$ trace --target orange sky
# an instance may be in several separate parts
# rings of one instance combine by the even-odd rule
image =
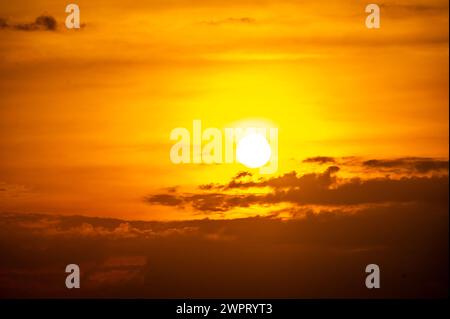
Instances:
[[[190,191],[200,184],[225,183],[246,167],[239,165],[174,165],[169,161],[170,131],[177,126],[191,128],[193,119],[201,119],[205,126],[223,128],[240,121],[255,120],[270,123],[279,129],[279,175],[290,171],[307,172],[310,167],[301,163],[305,158],[317,156],[376,158],[428,157],[448,160],[448,3],[444,1],[387,1],[382,7],[382,27],[378,30],[365,29],[364,1],[251,1],[219,0],[191,2],[186,0],[154,1],[79,1],[83,28],[77,31],[64,29],[65,1],[19,1],[0,2],[0,17],[11,23],[29,23],[42,13],[54,16],[60,25],[56,31],[21,31],[4,28],[0,32],[0,209],[9,212],[35,212],[117,217],[131,219],[192,219],[206,216],[192,211],[145,203],[144,197],[176,185]],[[351,174],[343,168],[340,174]]]
[[[64,27],[66,0],[3,0],[0,9],[0,298],[31,297],[218,298],[371,298],[448,297],[449,207],[448,1],[433,0],[381,1],[381,29],[365,28],[365,1],[347,0],[312,1],[274,0],[78,0],[83,28],[69,31]],[[265,175],[239,164],[172,164],[169,155],[173,143],[168,136],[175,127],[192,128],[193,120],[201,120],[204,128],[251,126],[278,128],[278,171]],[[65,268],[73,262],[81,267],[81,289],[67,289]],[[367,289],[365,268],[373,262],[381,267],[381,289]],[[34,22],[41,15],[49,16],[57,22],[56,28]]]

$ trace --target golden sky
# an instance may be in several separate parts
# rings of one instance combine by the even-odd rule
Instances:
[[[381,0],[381,29],[366,29],[365,1],[219,0],[79,0],[82,29],[69,31],[64,25],[66,0],[1,0],[0,13],[0,297],[68,297],[207,298],[422,297],[448,297],[449,83],[448,0]],[[252,125],[278,128],[278,171],[267,175],[239,164],[175,164],[170,161],[171,130],[182,126],[192,130],[193,120],[201,120],[203,127],[227,128]],[[371,262],[381,265],[383,289],[368,290],[364,285],[365,267]],[[65,289],[66,264],[78,263],[82,271],[82,289]]]
[[[25,31],[3,26],[0,32],[0,210],[10,212],[32,212],[102,216],[151,220],[200,218],[204,215],[161,205],[148,205],[144,198],[175,186],[190,190],[201,184],[225,183],[246,167],[239,165],[175,165],[169,160],[170,132],[175,127],[191,128],[193,119],[201,119],[204,126],[222,128],[251,120],[267,123],[279,129],[279,175],[292,171],[307,172],[311,168],[301,161],[307,158],[318,156],[394,159],[410,157],[448,160],[448,1],[386,1],[381,4],[381,29],[371,31],[365,27],[365,1],[281,1],[231,0],[193,1],[181,0],[80,1],[82,30],[67,30],[64,26],[66,1],[33,1],[0,2],[0,15],[9,25],[31,23],[42,13],[56,18],[59,27],[49,31]]]

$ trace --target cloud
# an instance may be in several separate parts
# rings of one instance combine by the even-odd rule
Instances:
[[[287,203],[295,206],[316,205],[338,206],[376,204],[397,202],[398,203],[423,202],[444,205],[448,205],[448,194],[449,186],[448,175],[442,176],[405,176],[400,178],[382,177],[364,179],[356,177],[348,178],[339,178],[337,174],[341,168],[337,166],[329,166],[323,173],[317,173],[299,174],[295,171],[275,177],[255,181],[249,180],[241,181],[242,177],[251,175],[239,173],[228,184],[220,185],[209,185],[200,188],[200,192],[195,194],[189,193],[158,194],[149,196],[144,200],[151,205],[157,204],[182,208],[190,206],[195,210],[205,212],[224,212],[237,208],[250,207],[254,205],[270,205]],[[225,192],[229,190],[249,189],[250,188],[270,188],[268,193],[255,192],[238,194]]]
[[[276,177],[274,177],[267,179],[259,179],[258,181],[248,180],[242,180],[243,176],[241,172],[231,179],[230,182],[224,185],[218,184],[212,184],[202,185],[199,189],[218,189],[223,190],[238,189],[269,187],[276,189],[295,187],[312,187],[314,188],[320,185],[322,187],[328,187],[336,181],[334,174],[339,171],[340,168],[336,166],[330,166],[322,173],[310,173],[299,176],[296,171],[289,172]],[[245,177],[251,177],[251,173],[246,173]]]
[[[411,171],[409,172],[427,173],[435,171],[449,171],[449,160],[442,160],[427,158],[416,158],[412,157],[410,158],[387,159],[381,160],[377,159],[373,159],[365,161],[362,164],[367,167],[372,168],[392,170],[397,169],[401,169]]]
[[[397,179],[392,179],[388,177],[365,180],[355,178],[344,182],[332,188],[311,184],[311,188],[290,189],[285,192],[279,192],[270,197],[273,201],[283,201],[303,205],[307,204],[326,205],[352,205],[376,203],[399,202],[415,202],[448,203],[448,177],[413,177]]]
[[[448,172],[449,168],[449,163],[448,159],[444,159],[423,157],[407,157],[388,159],[364,159],[356,157],[336,157],[319,156],[305,159],[301,162],[306,163],[314,163],[324,165],[331,163],[341,166],[350,166],[355,167],[359,166],[364,169],[368,169],[380,172],[387,173],[412,174],[423,174],[436,172]]]
[[[448,207],[412,203],[362,208],[350,214],[340,209],[324,209],[317,213],[304,209],[302,218],[286,220],[259,217],[228,220],[201,220],[164,222],[123,220],[80,216],[63,216],[32,214],[0,214],[0,297],[55,297],[196,298],[255,297],[261,298],[388,297],[445,297],[448,293]],[[384,283],[390,288],[368,291],[364,286],[364,269],[369,262],[381,265]],[[65,266],[69,263],[78,263],[82,272],[82,289],[71,291],[64,288]],[[110,230],[101,236],[86,236],[81,232],[69,236],[45,231],[56,227],[61,230],[79,229],[83,224],[92,225],[94,229]],[[121,224],[140,230],[135,236],[117,237],[113,232]],[[146,236],[146,229],[163,234],[174,229],[197,229],[182,235]],[[47,225],[38,231],[29,229],[30,224]]]
[[[55,18],[51,16],[46,15],[42,15],[37,17],[34,22],[28,23],[9,24],[4,18],[0,18],[0,29],[7,29],[23,31],[57,31],[57,22]]]
[[[297,176],[297,172],[293,171],[279,176],[267,179],[260,179],[257,181],[251,180],[252,174],[248,172],[241,172],[232,178],[229,183],[223,185],[219,184],[212,184],[200,185],[199,188],[203,190],[222,190],[243,189],[255,187],[258,188],[264,187],[283,188],[305,186],[313,186],[308,183],[321,184],[328,186],[335,182],[335,178],[333,174],[339,171],[339,167],[335,166],[330,166],[322,174],[313,173],[305,174],[301,176]]]
[[[25,185],[13,184],[6,183],[2,181],[0,181],[0,199],[4,199],[8,198],[19,197],[25,195],[29,190]]]
[[[179,199],[174,195],[170,194],[157,194],[155,195],[151,195],[146,198],[147,201],[150,202],[157,204],[168,206],[176,206],[181,205],[183,201]],[[169,193],[173,193],[175,192],[171,192]]]
[[[56,215],[28,214],[2,214],[3,221],[6,220],[13,221],[16,226],[25,231],[32,234],[49,237],[84,238],[102,238],[121,239],[144,238],[157,237],[176,236],[194,232],[197,230],[193,227],[183,227],[179,228],[175,227],[152,227],[152,224],[146,224],[123,221],[114,219],[88,218],[81,216],[73,216],[65,217]],[[7,225],[2,225],[0,220],[0,228]]]
[[[237,173],[235,177],[235,179],[240,179],[246,177],[250,177],[253,175],[249,172],[243,171],[238,173]]]
[[[8,24],[7,22],[4,18],[0,18],[0,29],[4,29],[8,28]]]
[[[154,205],[175,206],[181,208],[190,205],[194,210],[205,212],[225,212],[235,207],[248,207],[253,203],[259,202],[257,196],[249,195],[231,195],[219,193],[200,193],[198,194],[159,194],[147,196],[144,200],[147,203]],[[162,196],[165,201],[160,201]]]
[[[304,163],[317,163],[321,164],[332,163],[336,163],[335,158],[331,157],[323,156],[316,156],[318,157],[313,157],[303,160]]]

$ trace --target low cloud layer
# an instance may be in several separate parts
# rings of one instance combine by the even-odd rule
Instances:
[[[112,297],[135,298],[185,298],[244,297],[248,298],[383,297],[445,297],[448,293],[448,214],[446,208],[427,205],[396,204],[392,206],[365,208],[351,215],[341,210],[324,210],[317,214],[306,211],[303,218],[285,221],[277,218],[246,218],[230,220],[208,220],[161,222],[130,221],[104,218],[26,214],[0,214],[0,297]],[[375,263],[381,267],[383,289],[371,291],[365,288],[365,265]],[[76,262],[81,268],[81,289],[69,290],[65,288],[65,265]]]

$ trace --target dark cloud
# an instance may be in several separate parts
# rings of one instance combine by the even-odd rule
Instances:
[[[254,203],[257,203],[260,199],[255,195],[231,195],[220,193],[201,193],[197,194],[160,194],[148,196],[145,199],[146,202],[153,205],[175,206],[181,208],[189,204],[195,210],[203,212],[225,212],[236,207],[248,207]]]
[[[4,29],[8,28],[9,25],[8,24],[6,20],[2,18],[0,18],[0,29]]]
[[[163,205],[168,206],[176,206],[182,204],[182,200],[177,198],[176,195],[168,194],[158,194],[154,195],[151,195],[147,197],[146,196],[146,201],[151,203]],[[169,192],[172,193],[174,192]]]
[[[229,181],[231,182],[224,185],[218,184],[213,184],[201,185],[199,189],[206,190],[220,190],[243,189],[254,187],[259,188],[264,187],[281,188],[298,187],[302,186],[305,187],[319,185],[329,187],[335,180],[333,174],[339,171],[339,167],[335,166],[330,166],[322,173],[315,173],[305,174],[301,176],[298,176],[297,172],[293,171],[280,176],[267,179],[260,178],[259,180],[255,181],[249,179],[245,179],[242,177],[252,177],[252,173],[244,172],[239,173]]]
[[[315,213],[306,210],[303,218],[284,220],[273,218],[248,218],[228,220],[205,220],[161,222],[132,221],[104,218],[26,214],[0,214],[0,297],[79,297],[170,298],[257,298],[394,297],[398,298],[417,297],[444,297],[448,295],[448,208],[426,204],[395,204],[390,206],[364,208],[351,214],[339,209],[325,210]],[[82,270],[82,288],[74,291],[64,288],[65,265],[76,262]],[[372,292],[365,288],[365,265],[375,263],[381,266],[383,288]],[[134,235],[117,237],[116,229],[128,224]],[[89,224],[98,235],[87,235],[79,230]],[[149,233],[165,235],[148,236]]]
[[[364,180],[355,178],[338,185],[333,188],[313,184],[309,187],[293,189],[293,188],[283,192],[277,192],[268,198],[275,202],[289,202],[301,205],[309,204],[320,205],[352,205],[378,203],[399,202],[421,202],[440,203],[444,204],[448,203],[448,177],[407,177],[399,179],[392,179],[387,177]]]
[[[422,157],[408,157],[389,159],[363,159],[356,157],[339,157],[339,158],[323,156],[314,157],[308,158],[302,161],[304,163],[315,163],[323,165],[331,163],[341,166],[360,166],[365,169],[370,169],[385,173],[387,172],[408,174],[414,174],[419,173],[423,174],[435,172],[448,172],[449,168],[449,161],[442,159]]]
[[[386,159],[373,159],[365,161],[362,164],[366,167],[380,169],[396,170],[395,169],[407,170],[411,172],[423,173],[427,173],[437,171],[449,171],[449,160],[442,160],[427,158],[417,158],[410,158]]]
[[[208,184],[199,185],[198,188],[201,190],[211,190],[217,188],[221,188],[221,185],[219,184],[210,183]]]
[[[318,157],[313,157],[303,160],[304,163],[316,163],[323,164],[330,163],[334,163],[336,162],[335,158],[331,157],[321,156],[316,156]]]
[[[359,178],[339,179],[336,175],[340,168],[336,166],[330,166],[322,173],[312,173],[300,175],[294,171],[280,176],[258,181],[236,181],[236,176],[229,184],[216,186],[212,189],[219,189],[223,191],[219,193],[202,192],[197,194],[163,194],[153,195],[146,198],[147,203],[183,207],[190,205],[196,210],[207,212],[227,211],[237,207],[249,207],[253,205],[262,205],[288,203],[298,206],[307,205],[352,205],[375,204],[395,202],[401,203],[416,202],[424,202],[448,205],[448,197],[449,183],[448,176],[412,176],[395,179],[390,177],[363,179]],[[248,194],[226,194],[223,190],[238,189],[270,187],[273,191],[263,194],[258,193]]]
[[[10,24],[4,19],[0,17],[0,29],[9,29],[23,31],[57,31],[57,22],[55,18],[51,16],[43,15],[36,18],[34,22],[28,23]]]
[[[235,177],[234,178],[235,180],[240,179],[246,177],[252,177],[252,174],[249,172],[244,171],[237,173]]]
[[[245,179],[249,179],[253,176],[250,172],[244,171],[240,172],[238,172],[230,181],[227,185],[223,185],[216,183],[212,183],[201,185],[198,188],[202,190],[212,190],[216,189],[219,190],[236,188],[245,187],[251,187],[252,181],[248,180]]]

